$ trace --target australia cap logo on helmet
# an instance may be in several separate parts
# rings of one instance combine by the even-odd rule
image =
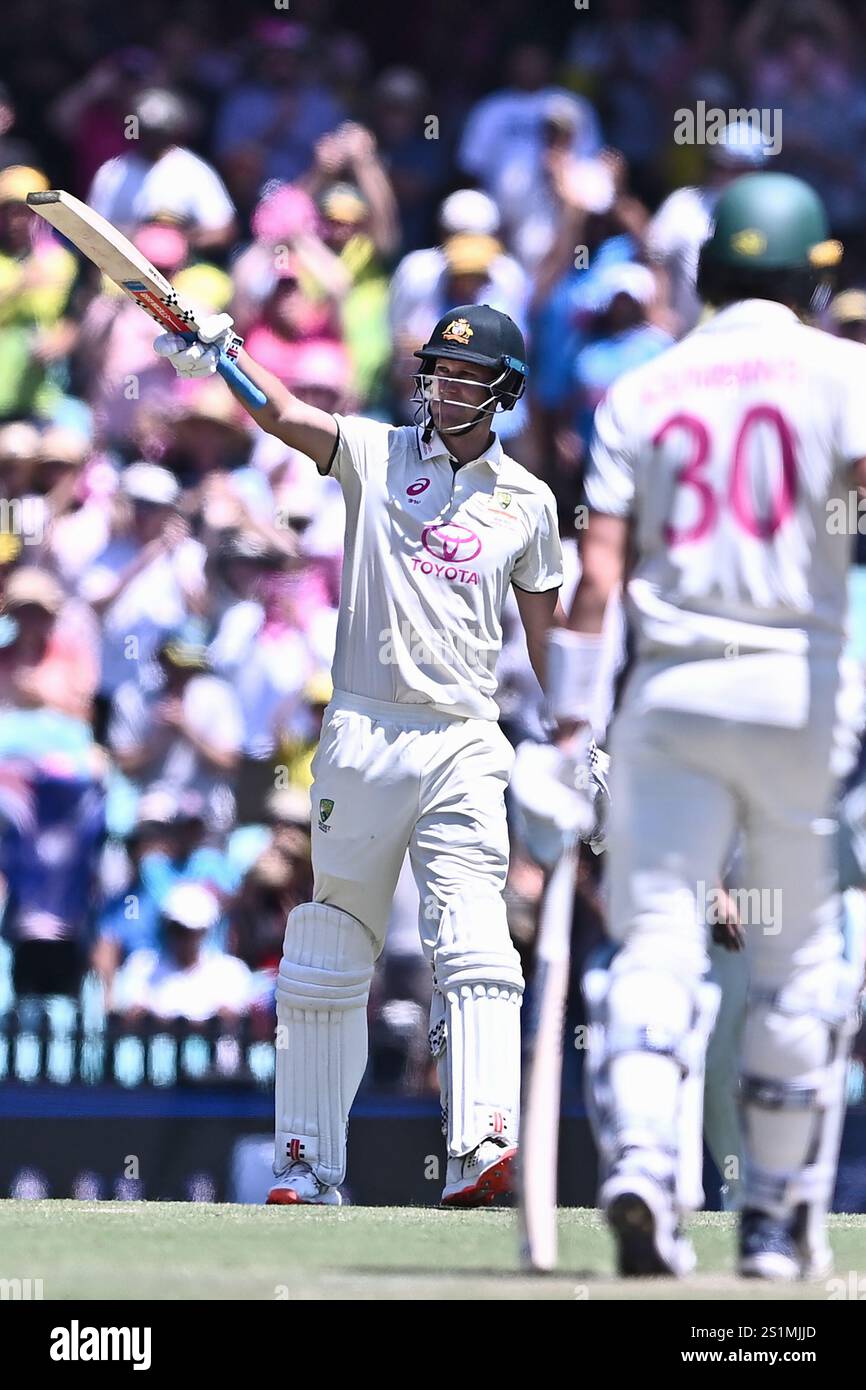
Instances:
[[[754,228],[748,228],[737,232],[731,239],[731,245],[733,250],[743,255],[750,256],[760,255],[767,248],[767,239],[763,232]]]
[[[454,341],[462,345],[467,345],[474,332],[465,316],[451,321],[442,334],[443,340]]]

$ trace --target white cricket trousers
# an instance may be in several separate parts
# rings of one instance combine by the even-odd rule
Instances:
[[[332,904],[360,920],[374,937],[377,956],[382,948],[396,884],[407,849],[420,898],[419,927],[425,956],[432,964],[443,907],[453,898],[474,897],[484,888],[501,895],[505,885],[509,852],[504,796],[515,753],[496,722],[484,719],[445,716],[426,707],[392,704],[336,691],[324,714],[320,744],[312,762],[312,857],[315,901]],[[491,922],[491,931],[499,932],[500,922]],[[509,943],[494,942],[502,950]]]

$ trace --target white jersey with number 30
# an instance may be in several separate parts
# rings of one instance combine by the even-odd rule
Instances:
[[[866,455],[866,348],[803,325],[789,308],[769,301],[748,299],[724,309],[660,357],[618,379],[598,410],[585,493],[590,510],[633,518],[635,559],[627,594],[640,657],[647,659],[687,660],[763,652],[835,659],[844,638],[846,575],[857,514],[850,465]]]

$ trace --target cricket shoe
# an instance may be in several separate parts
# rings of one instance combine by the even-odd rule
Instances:
[[[498,1195],[513,1192],[513,1165],[518,1147],[498,1138],[489,1138],[484,1140],[466,1156],[448,1159],[445,1185],[440,1204],[449,1207],[471,1208],[491,1204]]]
[[[648,1173],[632,1170],[613,1174],[605,1183],[600,1194],[601,1204],[617,1244],[619,1277],[650,1277],[654,1276],[685,1277],[695,1269],[696,1257],[690,1241],[682,1233],[677,1212],[667,1185]]]
[[[807,1207],[799,1207],[792,1218],[781,1220],[754,1208],[746,1208],[742,1213],[739,1231],[739,1254],[738,1273],[745,1278],[756,1278],[779,1282],[823,1278],[832,1272],[833,1262],[832,1253],[824,1238],[816,1249],[807,1243],[806,1236]]]
[[[266,1201],[267,1205],[324,1205],[341,1206],[342,1199],[339,1189],[322,1183],[316,1176],[308,1163],[301,1161],[294,1161],[281,1171],[274,1186],[270,1188]]]

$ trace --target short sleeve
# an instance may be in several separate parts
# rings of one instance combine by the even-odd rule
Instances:
[[[327,476],[335,477],[341,484],[345,495],[350,493],[354,484],[364,484],[369,476],[371,469],[386,464],[389,452],[389,437],[395,427],[385,423],[359,416],[346,416],[335,414],[339,433],[330,467],[327,471]]]
[[[527,546],[519,556],[512,569],[511,582],[520,590],[539,593],[560,587],[563,581],[563,569],[562,552],[555,498],[549,488],[544,489],[538,522]]]
[[[590,510],[617,516],[626,516],[631,510],[635,491],[631,448],[621,416],[620,395],[614,386],[595,411],[593,436],[584,487],[584,499]]]
[[[192,181],[192,198],[196,219],[200,227],[206,230],[218,231],[235,217],[235,209],[225,185],[215,170],[204,161],[197,159]]]

